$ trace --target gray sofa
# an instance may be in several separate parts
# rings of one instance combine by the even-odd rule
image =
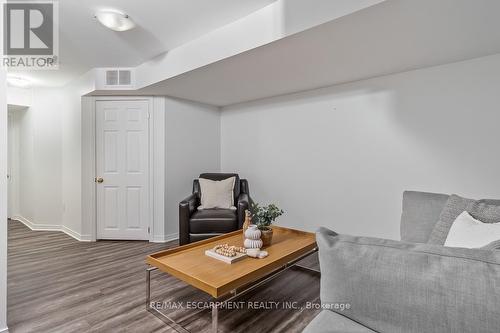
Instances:
[[[426,243],[448,198],[448,195],[417,192],[405,192],[403,196],[403,209],[401,221],[401,241],[339,235],[327,229],[320,229],[317,234],[321,274],[321,299],[323,311],[304,329],[305,333],[338,332],[346,333],[363,332],[500,332],[500,251],[493,251],[445,247]]]

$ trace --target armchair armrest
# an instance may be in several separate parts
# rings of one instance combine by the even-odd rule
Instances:
[[[238,224],[238,228],[241,229],[243,225],[245,217],[245,210],[249,209],[250,199],[248,194],[246,193],[241,193],[238,198],[237,206]]]
[[[247,179],[241,179],[240,182],[240,189],[241,193],[243,193],[250,194],[249,189],[249,187]]]
[[[180,245],[189,244],[189,221],[191,216],[196,209],[198,199],[196,194],[192,194],[183,200],[179,204],[179,239]]]

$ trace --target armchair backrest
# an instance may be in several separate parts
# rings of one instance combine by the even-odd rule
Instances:
[[[241,184],[240,179],[238,174],[234,173],[203,173],[198,177],[201,178],[217,181],[223,180],[232,177],[236,177],[235,182],[234,191],[233,189],[234,197],[234,198],[235,205],[241,192]],[[201,192],[198,179],[196,179],[193,183],[193,193],[200,197]]]

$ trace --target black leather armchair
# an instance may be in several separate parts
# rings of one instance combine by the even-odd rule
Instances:
[[[193,190],[191,195],[180,202],[179,207],[179,237],[180,245],[182,245],[241,229],[244,222],[245,214],[245,210],[249,208],[250,201],[248,183],[246,179],[240,179],[238,174],[220,173],[203,173],[198,177],[217,181],[232,177],[236,177],[234,189],[234,203],[237,209],[236,210],[224,209],[212,209],[196,210],[200,203],[200,197],[201,193],[198,179],[193,181]]]

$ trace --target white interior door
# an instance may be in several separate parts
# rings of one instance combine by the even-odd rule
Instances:
[[[125,100],[123,101],[96,101],[96,144],[97,228],[97,239],[148,240],[150,215],[149,211],[149,104],[147,100]]]
[[[14,186],[13,163],[13,152],[14,146],[13,148],[14,142],[13,127],[14,125],[13,120],[13,116],[9,111],[8,118],[8,160],[7,166],[8,192],[8,218],[12,217],[13,212],[14,198],[15,193],[14,192]]]

